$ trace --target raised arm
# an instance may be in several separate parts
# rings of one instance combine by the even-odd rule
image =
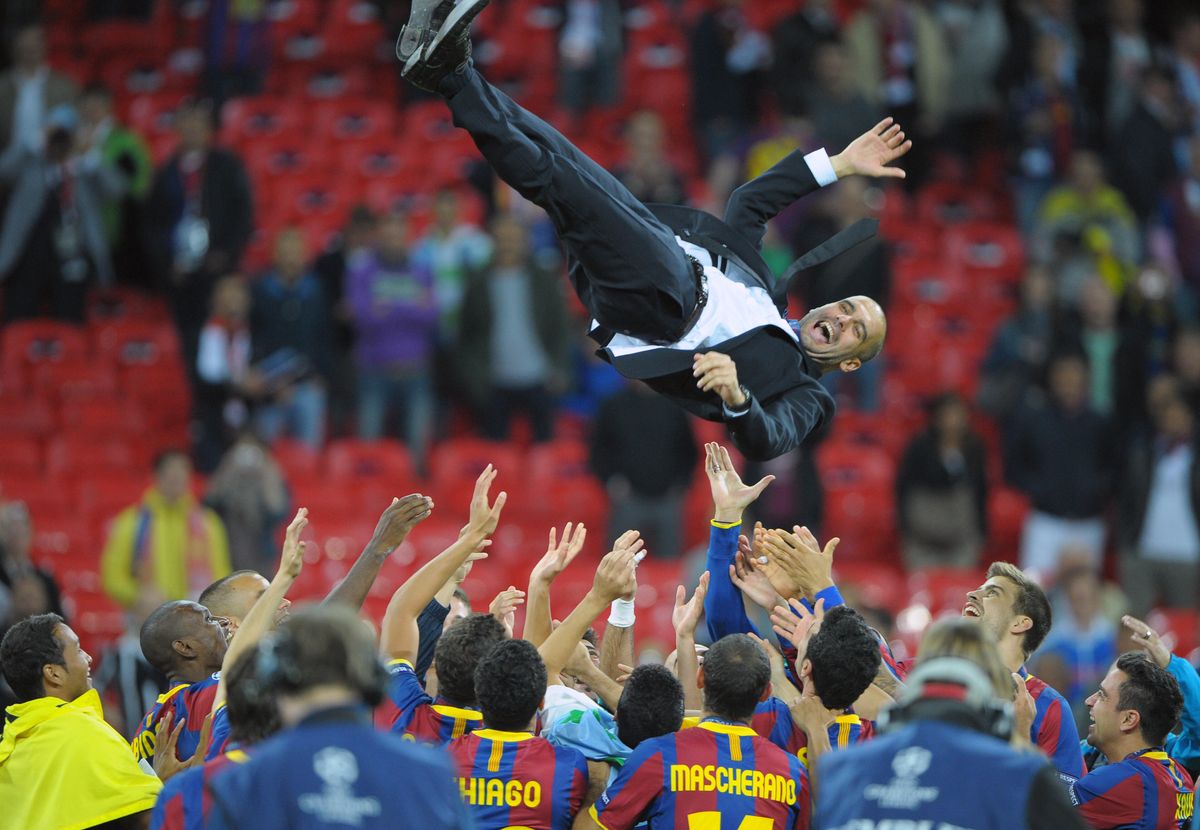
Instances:
[[[802,151],[795,151],[761,175],[737,188],[731,196],[726,209],[725,222],[735,228],[757,247],[761,245],[767,223],[797,200],[819,188],[851,175],[904,178],[904,170],[887,166],[911,150],[911,141],[907,141],[901,127],[888,117],[857,138],[837,155],[829,156],[823,149],[806,154]]]
[[[685,602],[686,590],[683,585],[678,585],[672,619],[676,635],[676,673],[684,691],[684,705],[686,710],[699,710],[703,708],[703,701],[698,685],[698,661],[696,653],[695,634],[710,586],[711,574],[706,570],[701,576],[691,599]]]
[[[735,469],[728,451],[716,443],[705,444],[705,465],[714,507],[706,564],[711,580],[704,604],[708,633],[713,642],[730,633],[756,632],[746,613],[742,594],[730,577],[738,549],[744,511],[757,499],[774,478],[768,475],[752,486],[744,484]]]
[[[466,529],[452,545],[418,570],[394,593],[385,614],[381,636],[381,651],[390,659],[404,659],[412,661],[418,649],[419,633],[416,620],[421,611],[458,568],[470,560],[487,558],[483,551],[496,527],[507,496],[505,492],[500,492],[493,503],[489,503],[489,489],[497,473],[490,464],[477,480],[471,504],[470,519]]]
[[[616,678],[620,673],[619,665],[633,665],[635,661],[634,649],[635,601],[637,592],[636,571],[637,560],[635,560],[635,580],[629,592],[613,600],[610,606],[610,613],[601,638],[599,653],[599,668],[607,677]]]
[[[597,569],[592,587],[572,612],[547,638],[538,648],[545,664],[551,683],[570,661],[577,645],[592,622],[615,599],[629,592],[635,585],[635,556],[644,545],[637,531],[630,530],[617,539],[612,550],[602,559]]]
[[[394,499],[381,515],[372,537],[346,576],[338,582],[325,598],[322,604],[338,604],[357,610],[361,607],[384,562],[391,553],[404,542],[414,526],[429,516],[434,506],[433,499],[419,494],[411,494],[399,499]]]
[[[265,591],[257,600],[238,627],[227,649],[222,664],[221,676],[212,706],[213,712],[220,708],[227,696],[227,677],[230,669],[240,657],[256,645],[273,627],[280,604],[302,569],[305,544],[299,539],[308,522],[307,508],[300,507],[286,531],[285,539],[277,572]]]
[[[526,611],[522,637],[539,647],[550,634],[552,622],[550,600],[550,588],[553,582],[580,552],[586,539],[587,530],[583,524],[574,525],[568,522],[562,531],[561,538],[554,527],[549,530],[548,550],[530,572],[526,600]]]
[[[1180,732],[1167,735],[1165,748],[1168,754],[1183,766],[1193,767],[1200,759],[1200,676],[1188,661],[1172,654],[1155,630],[1140,619],[1127,615],[1122,618],[1122,623],[1131,630],[1135,641],[1143,645],[1154,661],[1173,675],[1179,684],[1184,703],[1179,718]]]

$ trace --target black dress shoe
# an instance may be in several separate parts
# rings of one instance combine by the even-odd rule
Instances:
[[[434,35],[425,46],[412,55],[402,71],[402,75],[414,85],[426,90],[436,92],[442,78],[467,64],[471,56],[470,24],[490,0],[460,0],[449,12]],[[403,33],[397,52],[403,44]]]

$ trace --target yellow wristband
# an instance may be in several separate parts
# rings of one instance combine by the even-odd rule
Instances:
[[[738,520],[734,522],[720,522],[714,519],[710,523],[713,527],[721,529],[729,529],[737,527],[742,524],[742,520]]]

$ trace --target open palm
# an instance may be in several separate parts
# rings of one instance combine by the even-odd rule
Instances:
[[[912,147],[912,140],[907,140],[901,127],[889,116],[850,143],[838,157],[834,168],[839,177],[857,174],[863,176],[905,178],[905,171],[899,168],[887,166],[907,153]]]
[[[715,510],[719,513],[735,513],[739,516],[744,509],[754,502],[768,485],[774,480],[774,476],[767,476],[750,487],[743,482],[735,469],[728,451],[717,443],[705,444],[706,456],[705,467],[710,484]]]

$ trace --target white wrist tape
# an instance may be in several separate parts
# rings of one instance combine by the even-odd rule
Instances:
[[[628,628],[633,626],[635,621],[634,600],[618,599],[612,602],[608,624],[622,628]]]

